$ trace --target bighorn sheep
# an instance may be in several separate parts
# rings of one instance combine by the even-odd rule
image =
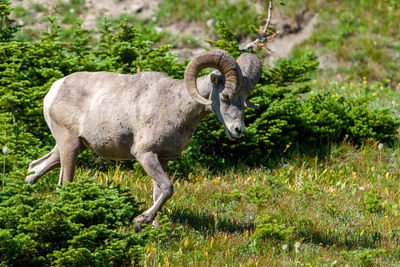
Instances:
[[[262,64],[254,54],[244,53],[236,61],[223,51],[209,51],[199,55],[192,60],[187,67],[183,81],[173,79],[157,72],[143,72],[133,75],[128,75],[106,72],[80,72],[74,73],[54,82],[44,100],[44,117],[56,141],[54,149],[43,157],[30,163],[28,171],[32,173],[25,178],[28,183],[33,184],[44,174],[57,166],[61,166],[59,184],[64,186],[73,179],[78,154],[88,148],[103,157],[116,160],[135,159],[141,164],[146,172],[153,180],[153,206],[134,219],[135,229],[140,229],[142,224],[151,222],[165,202],[172,196],[174,188],[165,172],[168,161],[177,158],[188,145],[197,126],[201,119],[212,111],[224,125],[229,139],[239,138],[245,130],[244,119],[244,106],[256,107],[246,99],[260,77]],[[207,67],[219,70],[197,79],[199,72]]]

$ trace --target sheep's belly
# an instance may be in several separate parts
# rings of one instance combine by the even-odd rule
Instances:
[[[123,138],[105,138],[98,140],[93,140],[93,138],[83,138],[83,143],[91,150],[102,157],[109,159],[116,160],[134,159],[133,155],[131,154],[132,138],[131,136],[127,136]]]

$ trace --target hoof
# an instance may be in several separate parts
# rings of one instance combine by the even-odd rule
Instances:
[[[133,223],[134,221],[134,230],[135,232],[139,232],[141,229],[143,224],[147,223],[151,220],[147,218],[147,217],[142,214],[138,216],[134,219]]]
[[[158,219],[157,218],[153,220],[152,224],[153,228],[160,228],[161,225]]]
[[[26,177],[25,182],[31,185],[35,184],[37,181],[38,180],[37,177],[36,178],[34,174],[32,175],[30,175]]]

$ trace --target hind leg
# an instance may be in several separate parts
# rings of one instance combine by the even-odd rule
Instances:
[[[66,186],[68,182],[72,182],[73,180],[78,155],[84,150],[82,147],[82,143],[79,137],[71,136],[67,136],[60,140],[59,146],[61,167],[59,181],[58,185]]]
[[[25,180],[27,183],[32,184],[36,183],[39,179],[41,177],[46,173],[51,170],[60,165],[60,156],[59,151],[57,145],[56,145],[51,152],[39,159],[34,161],[29,164],[28,173],[30,172],[34,172],[34,173],[27,176]]]
[[[153,200],[155,204],[156,202],[161,195],[162,191],[161,188],[155,180],[153,180]],[[168,160],[163,160],[159,159],[161,166],[164,171],[165,173],[168,165]],[[159,220],[159,216],[157,215],[152,224],[155,227],[159,227],[160,225]]]

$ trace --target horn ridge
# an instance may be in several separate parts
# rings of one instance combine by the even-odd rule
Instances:
[[[218,50],[216,51],[208,51],[200,54],[193,59],[188,65],[186,69],[184,77],[185,85],[186,89],[192,97],[194,99],[199,103],[205,105],[211,105],[211,100],[204,98],[200,93],[197,87],[197,77],[201,70],[208,68],[213,68],[218,69],[225,78],[226,82],[225,84],[225,88],[231,94],[236,91],[238,86],[238,82],[241,82],[242,77],[239,66],[233,58],[223,51]]]

